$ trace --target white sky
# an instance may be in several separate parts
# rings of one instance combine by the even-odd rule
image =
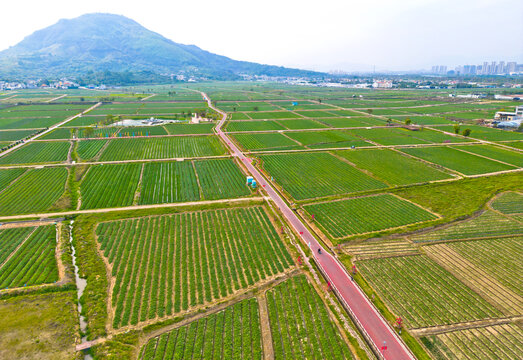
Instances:
[[[485,61],[523,61],[523,0],[322,0],[318,1],[272,0],[253,1],[245,0],[150,0],[142,1],[120,0],[50,0],[42,1],[21,1],[2,1],[0,16],[0,50],[12,46],[34,31],[53,24],[62,18],[72,18],[89,12],[108,12],[126,16],[176,42],[196,45],[206,50],[235,59],[325,71],[334,70],[362,71],[369,70],[401,70],[429,68],[437,64],[445,65],[476,64]]]

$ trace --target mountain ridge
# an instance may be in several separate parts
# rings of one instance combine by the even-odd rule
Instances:
[[[198,76],[207,76],[211,78],[238,78],[240,74],[278,76],[317,76],[322,74],[316,72],[234,60],[224,56],[211,53],[194,45],[179,44],[157,33],[147,29],[135,21],[124,16],[104,13],[90,13],[71,19],[62,19],[53,25],[36,31],[17,44],[0,52],[0,76],[18,76],[22,78],[31,78],[47,76],[80,76],[88,72],[148,72],[167,75],[181,73]]]

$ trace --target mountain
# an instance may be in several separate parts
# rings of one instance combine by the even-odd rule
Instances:
[[[176,43],[155,32],[150,31],[133,20],[119,15],[94,13],[83,15],[73,19],[62,19],[53,25],[33,33],[16,45],[0,52],[0,77],[32,78],[41,77],[78,77],[90,72],[98,72],[170,74],[184,72],[188,74],[220,79],[236,78],[240,73],[252,75],[287,76],[317,76],[322,74],[308,71],[235,60],[208,52],[194,45],[187,45]]]

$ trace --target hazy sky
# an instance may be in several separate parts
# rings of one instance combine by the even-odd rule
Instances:
[[[106,12],[124,15],[176,42],[196,45],[206,50],[236,59],[325,71],[334,70],[372,70],[373,66],[378,70],[400,70],[429,68],[433,64],[455,65],[488,61],[523,61],[523,0],[322,0],[318,1],[270,0],[257,1],[239,0],[175,0],[167,1],[91,0],[87,1],[55,0],[31,1],[3,1],[0,14],[1,25],[0,50],[15,44],[34,31],[53,24],[62,18],[70,18],[91,12]]]

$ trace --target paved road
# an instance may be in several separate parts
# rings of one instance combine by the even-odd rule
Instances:
[[[346,271],[336,259],[323,249],[322,254],[317,254],[317,249],[322,247],[309,230],[262,175],[251,163],[251,159],[245,156],[221,129],[226,119],[226,113],[214,107],[206,93],[201,93],[211,108],[222,114],[222,118],[215,130],[228,146],[233,156],[240,158],[243,163],[256,180],[258,185],[265,190],[288,221],[300,236],[301,240],[312,249],[312,253],[317,262],[344,303],[364,331],[366,336],[373,344],[375,349],[382,354],[382,358],[389,359],[415,359],[415,357],[367,298],[356,284],[349,277]],[[384,344],[387,348],[382,351]]]

